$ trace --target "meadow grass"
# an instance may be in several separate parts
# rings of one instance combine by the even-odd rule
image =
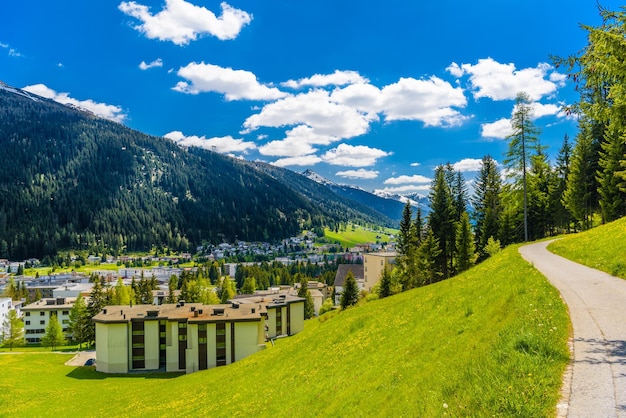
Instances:
[[[583,233],[568,235],[548,245],[549,250],[568,259],[622,278],[626,280],[626,217],[616,221],[597,227]]]
[[[555,289],[517,253],[518,246],[513,246],[465,273],[452,279],[307,321],[304,331],[290,338],[278,340],[276,345],[232,365],[186,375],[143,374],[107,375],[96,372],[90,367],[71,367],[62,365],[71,356],[46,354],[0,355],[0,402],[3,416],[194,416],[271,417],[438,416],[554,416],[563,372],[569,358],[567,343],[570,325],[566,308]]]
[[[382,242],[388,242],[391,240],[389,235],[398,232],[387,228],[383,231],[374,231],[366,229],[358,225],[349,225],[345,230],[336,232],[327,228],[324,231],[324,237],[327,242],[332,243],[339,242],[343,248],[347,247],[349,248],[359,244]]]

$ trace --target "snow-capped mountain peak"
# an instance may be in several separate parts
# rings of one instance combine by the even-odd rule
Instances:
[[[334,183],[320,175],[309,169],[308,169],[300,173],[304,176],[320,184],[327,185],[334,185]]]

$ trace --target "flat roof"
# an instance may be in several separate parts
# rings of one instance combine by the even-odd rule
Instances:
[[[59,297],[57,298],[44,298],[32,303],[22,307],[22,311],[35,310],[56,310],[60,308],[64,308],[71,309],[73,306],[77,298],[73,297]]]
[[[94,322],[107,323],[125,323],[135,320],[161,320],[195,322],[203,323],[210,322],[235,321],[257,321],[261,319],[261,313],[256,306],[240,306],[236,308],[231,304],[207,305],[200,303],[183,303],[185,305],[179,304],[145,305],[116,305],[106,306],[100,313],[93,317]]]

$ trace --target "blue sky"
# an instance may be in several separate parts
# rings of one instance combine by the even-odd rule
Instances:
[[[525,90],[535,102],[535,121],[550,157],[554,159],[565,135],[576,136],[576,122],[563,113],[560,107],[578,99],[572,85],[550,62],[549,55],[568,56],[586,45],[586,35],[579,24],[597,25],[600,21],[595,0],[560,1],[506,0],[413,2],[397,0],[378,2],[317,0],[313,2],[232,0],[225,2],[198,0],[77,1],[13,0],[3,6],[3,23],[0,27],[0,81],[63,102],[72,103],[146,133],[251,160],[260,160],[300,172],[309,168],[331,180],[377,191],[427,194],[435,167],[448,161],[464,172],[466,180],[473,179],[481,158],[487,154],[502,162],[515,94]],[[603,7],[618,9],[617,1],[602,1]]]

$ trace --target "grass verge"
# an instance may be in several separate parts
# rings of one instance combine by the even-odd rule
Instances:
[[[616,221],[594,228],[583,233],[568,235],[550,244],[547,248],[554,253],[576,262],[605,272],[612,275],[626,279],[626,217]]]

